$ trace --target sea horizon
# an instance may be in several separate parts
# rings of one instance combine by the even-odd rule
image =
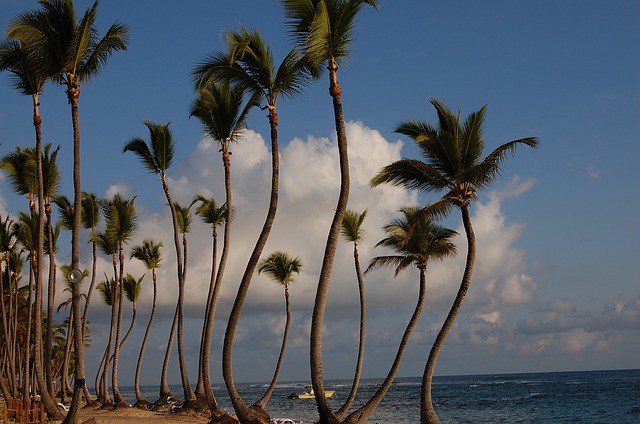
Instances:
[[[530,423],[551,422],[620,423],[640,423],[640,368],[626,369],[578,371],[555,371],[435,376],[433,383],[433,393],[434,405],[443,423],[508,422]],[[419,421],[421,377],[400,377],[395,379],[387,395],[368,422],[374,423],[413,423]],[[273,418],[289,418],[313,423],[317,418],[316,403],[312,400],[290,400],[288,395],[308,390],[311,381],[297,381],[279,382],[266,409]],[[334,410],[342,404],[351,386],[351,379],[325,380],[325,389],[336,391],[336,396],[329,401]],[[237,383],[237,388],[245,403],[251,403],[259,398],[268,386],[268,382]],[[377,389],[383,378],[362,379],[353,410],[365,402]],[[229,412],[233,412],[224,384],[213,384],[217,401]],[[158,397],[159,385],[145,385],[140,388],[147,400],[154,401]],[[129,404],[135,403],[133,386],[124,386],[119,389]],[[182,385],[169,385],[175,398],[182,399]]]

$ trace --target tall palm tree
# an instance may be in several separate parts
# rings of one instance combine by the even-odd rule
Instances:
[[[112,386],[115,408],[126,407],[127,405],[119,390],[118,383],[118,371],[122,321],[124,292],[123,286],[124,282],[124,265],[125,261],[124,246],[131,238],[137,227],[137,221],[135,207],[135,197],[128,200],[122,198],[118,193],[111,200],[102,202],[102,211],[105,218],[106,226],[105,231],[108,238],[112,240],[117,244],[118,248],[119,269],[117,278],[118,292],[117,307],[118,313],[114,346],[112,373]]]
[[[363,222],[367,214],[366,209],[360,214],[352,210],[346,210],[342,223],[341,230],[342,237],[347,241],[353,243],[353,249],[354,263],[358,285],[360,306],[360,317],[359,340],[357,362],[353,382],[348,396],[344,403],[336,412],[336,416],[340,419],[342,419],[351,406],[356,395],[359,384],[364,357],[364,348],[366,328],[366,304],[364,283],[359,260],[358,244],[362,241],[364,234],[362,227]]]
[[[30,190],[30,208],[32,212],[37,209],[32,194],[37,193],[39,199],[37,208],[40,221],[38,227],[38,234],[39,240],[44,240],[44,218],[45,214],[42,160],[42,118],[40,112],[39,96],[42,92],[45,84],[55,73],[42,62],[36,43],[25,40],[10,39],[2,42],[0,46],[0,71],[7,70],[14,75],[14,87],[23,94],[31,96],[33,107],[33,122],[36,138],[35,190]],[[40,354],[36,355],[35,366],[36,380],[42,394],[42,398],[49,416],[59,420],[63,416],[58,409],[49,390],[45,390],[46,381],[43,368],[43,364],[40,360],[42,352],[40,349]],[[42,292],[42,272],[36,272],[36,312],[39,316]],[[38,320],[35,331],[37,337],[42,332],[41,325]],[[39,249],[39,257],[44,257],[42,245]],[[20,15],[11,22],[12,24],[20,19]],[[43,269],[44,264],[40,261],[39,266]]]
[[[399,367],[411,333],[417,322],[423,308],[426,296],[426,273],[429,261],[433,259],[442,260],[455,254],[456,250],[455,246],[451,241],[457,232],[437,225],[428,217],[421,215],[418,208],[410,207],[401,208],[402,217],[393,220],[383,228],[388,235],[375,245],[390,248],[395,251],[395,255],[376,256],[371,262],[365,273],[377,268],[394,267],[396,276],[401,271],[413,264],[418,268],[420,285],[418,300],[416,307],[407,325],[393,363],[385,379],[376,392],[366,403],[346,417],[344,423],[358,423],[365,422],[375,410],[386,394],[391,385]]]
[[[65,87],[71,110],[74,137],[74,168],[73,172],[74,190],[74,207],[75,213],[72,234],[72,268],[78,269],[80,257],[80,232],[81,222],[80,215],[82,194],[80,176],[80,132],[78,108],[81,85],[98,75],[113,52],[127,49],[128,28],[120,23],[113,23],[103,37],[99,38],[95,23],[97,15],[97,1],[86,11],[78,22],[72,0],[40,0],[42,10],[23,14],[11,21],[7,30],[7,37],[32,44],[37,47],[41,66],[58,75],[55,80]],[[64,423],[74,423],[84,384],[84,343],[80,318],[80,290],[74,286],[73,299],[75,337],[74,335],[75,357],[75,387],[73,399]]]
[[[166,172],[170,167],[173,160],[175,147],[170,129],[169,124],[163,125],[145,121],[145,125],[149,131],[150,137],[149,144],[140,138],[134,138],[124,145],[123,152],[131,151],[138,156],[147,171],[160,176],[162,185],[171,213],[177,262],[177,273],[179,294],[177,304],[177,315],[178,323],[182,322],[184,298],[184,276],[185,270],[179,237],[179,228],[178,215],[166,179]],[[191,389],[186,371],[186,361],[183,354],[181,332],[178,333],[179,359],[184,397],[184,407],[196,400]],[[165,398],[170,395],[166,378],[166,374],[163,369],[160,393],[160,398]],[[165,361],[167,363],[173,336],[169,341]]]
[[[281,251],[275,251],[266,258],[261,261],[258,269],[258,273],[265,273],[275,282],[283,286],[284,290],[286,310],[286,320],[282,344],[277,363],[271,383],[262,398],[257,401],[255,405],[263,409],[268,402],[275,388],[278,378],[285,352],[290,324],[290,314],[289,285],[294,282],[294,274],[299,274],[302,267],[302,263],[299,257],[293,258],[286,253]]]
[[[260,257],[268,238],[276,213],[278,200],[279,172],[278,124],[277,101],[282,96],[293,96],[300,93],[308,79],[305,64],[296,50],[291,50],[277,68],[270,47],[266,45],[259,32],[255,31],[250,32],[243,28],[239,31],[231,31],[226,34],[228,53],[220,53],[210,56],[195,69],[194,74],[199,90],[212,81],[222,81],[236,84],[258,99],[266,104],[260,108],[269,110],[268,116],[272,149],[272,175],[270,201],[264,225],[250,257],[241,281],[228,322],[223,350],[223,374],[234,408],[241,419],[248,419],[248,409],[241,399],[235,387],[232,374],[232,349],[234,336],[251,281]]]
[[[198,398],[203,400],[208,404],[211,411],[216,411],[220,409],[212,390],[210,378],[210,359],[211,345],[217,301],[221,285],[216,283],[217,247],[218,236],[217,227],[225,223],[227,216],[227,211],[226,204],[218,206],[214,198],[207,198],[202,195],[197,195],[191,205],[198,204],[195,211],[196,215],[200,216],[204,223],[211,225],[212,229],[212,261],[209,287],[205,311],[205,317],[203,325],[200,348],[198,379],[198,383],[196,387],[195,393]]]
[[[530,137],[513,140],[498,147],[486,157],[482,158],[484,147],[483,129],[486,106],[470,114],[462,123],[458,114],[453,113],[441,100],[429,99],[436,110],[438,121],[437,127],[422,121],[413,120],[402,122],[395,131],[408,136],[416,142],[425,160],[403,159],[386,166],[371,180],[371,185],[376,186],[385,183],[429,192],[445,192],[441,200],[424,208],[424,213],[444,216],[454,208],[460,209],[467,239],[468,249],[466,262],[461,284],[453,304],[431,349],[423,377],[423,384],[421,396],[421,422],[426,423],[440,423],[432,404],[431,393],[431,383],[438,355],[461,307],[470,285],[476,254],[476,242],[468,208],[477,197],[477,192],[488,187],[500,173],[502,164],[508,156],[514,153],[518,145],[523,144],[533,148],[538,146],[538,138]]]
[[[156,269],[160,268],[161,264],[161,249],[163,246],[162,242],[156,242],[152,240],[144,240],[142,244],[133,246],[131,250],[130,259],[136,258],[145,265],[146,269],[151,270],[152,274],[153,290],[153,296],[152,307],[149,319],[141,345],[140,351],[137,363],[134,381],[134,385],[136,397],[136,402],[133,406],[147,408],[150,404],[143,396],[139,386],[140,373],[142,361],[151,326],[154,320],[157,300],[157,278]]]
[[[245,127],[245,123],[249,110],[258,103],[254,95],[245,102],[245,90],[240,86],[232,86],[227,83],[219,83],[211,82],[199,90],[197,96],[192,105],[190,116],[194,116],[200,120],[208,136],[219,143],[224,169],[225,191],[225,203],[227,211],[224,227],[223,247],[216,277],[216,287],[221,286],[230,246],[231,226],[233,214],[231,184],[231,144],[238,141],[241,137],[241,132]],[[207,399],[210,403],[211,414],[215,418],[224,419],[228,414],[217,405],[212,395],[207,395]],[[209,313],[209,317],[216,310],[212,302]],[[205,385],[205,391],[209,389]]]
[[[324,394],[322,358],[322,330],[327,297],[330,284],[330,280],[340,229],[348,201],[350,185],[348,155],[348,146],[341,98],[342,90],[338,82],[337,74],[339,65],[348,56],[357,14],[367,4],[377,9],[377,0],[282,0],[291,34],[294,40],[304,53],[307,63],[316,76],[324,64],[329,74],[329,92],[332,98],[339,156],[340,176],[340,191],[333,219],[328,235],[315,298],[310,339],[310,348],[311,378],[321,422],[337,421],[329,406]]]

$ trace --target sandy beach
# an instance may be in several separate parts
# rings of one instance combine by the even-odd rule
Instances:
[[[78,415],[80,424],[81,423],[94,417],[96,423],[103,424],[129,424],[133,422],[151,422],[176,424],[199,423],[206,423],[210,420],[201,414],[189,413],[184,412],[180,413],[166,414],[159,414],[155,412],[142,410],[135,408],[128,408],[112,410],[110,409],[80,409]]]

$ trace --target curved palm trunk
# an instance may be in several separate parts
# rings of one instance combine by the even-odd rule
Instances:
[[[96,243],[92,243],[92,272],[90,285],[87,293],[85,303],[84,310],[82,318],[82,323],[83,339],[87,340],[86,339],[86,326],[88,319],[88,314],[95,283],[96,279],[97,258]],[[95,406],[96,402],[91,398],[87,385],[85,383],[84,390],[84,394],[86,403],[85,407],[90,407]],[[92,228],[92,238],[95,234],[95,228]],[[97,393],[97,387],[96,389],[96,395]]]
[[[154,404],[158,404],[165,403],[168,397],[173,396],[169,388],[167,376],[169,362],[177,325],[178,308],[176,306],[176,309],[172,323],[165,353],[161,375],[161,380],[159,398]]]
[[[360,318],[359,341],[358,355],[355,373],[351,389],[349,395],[341,408],[336,413],[337,418],[342,420],[353,403],[358,389],[364,357],[365,328],[366,326],[366,304],[364,284],[359,260],[359,256],[357,248],[357,243],[354,242],[354,261],[358,283],[360,302]]]
[[[120,262],[119,275],[117,280],[118,294],[118,298],[116,332],[114,346],[112,373],[112,388],[114,399],[114,408],[126,407],[127,405],[120,393],[118,385],[118,370],[120,346],[120,336],[122,324],[124,291],[123,285],[124,269],[124,251],[121,243],[120,247],[119,264]]]
[[[67,335],[65,342],[65,355],[61,366],[60,383],[60,402],[64,404],[68,403],[67,395],[70,391],[69,384],[68,385],[69,366],[70,358],[72,350],[72,345],[73,329],[70,325],[67,331]],[[72,315],[73,311],[70,311],[69,319],[69,323],[71,323],[73,318]]]
[[[54,379],[52,367],[53,326],[53,317],[55,309],[56,262],[53,242],[53,234],[51,220],[51,204],[45,203],[46,225],[46,229],[48,236],[49,262],[47,317],[47,324],[44,353],[45,375],[49,391],[53,397],[55,393],[54,386]]]
[[[328,66],[330,82],[330,95],[332,96],[339,157],[341,180],[338,201],[327,239],[313,310],[310,340],[310,357],[311,379],[319,414],[319,423],[334,423],[338,421],[329,406],[324,394],[324,388],[322,358],[322,330],[325,310],[331,275],[341,224],[346,210],[349,194],[350,185],[348,155],[348,146],[341,99],[342,92],[337,79],[337,66],[332,58]]]
[[[250,284],[261,254],[267,241],[276,213],[278,201],[279,169],[278,136],[277,130],[278,118],[275,108],[269,108],[269,118],[271,133],[272,155],[272,175],[270,201],[266,218],[261,232],[251,255],[244,273],[228,320],[223,347],[223,376],[234,408],[240,421],[244,423],[270,423],[270,416],[260,407],[248,408],[241,399],[234,384],[232,372],[232,355],[233,341],[235,333]],[[227,210],[232,209],[227,204]]]
[[[183,315],[184,293],[184,282],[185,268],[183,264],[183,259],[180,244],[176,212],[174,204],[166,181],[164,171],[161,175],[162,186],[170,208],[174,233],[174,243],[176,252],[177,264],[178,284],[179,292],[177,306],[178,336],[178,348],[179,360],[185,405],[195,400],[193,393],[190,386],[186,369],[186,364],[184,356],[182,335]]]
[[[42,259],[44,255],[44,221],[45,212],[44,203],[44,193],[42,159],[42,148],[41,117],[39,113],[39,108],[38,95],[33,96],[34,113],[33,118],[36,134],[36,156],[38,180],[38,212],[37,255],[35,273],[36,278],[35,291],[35,308],[34,312],[36,319],[34,319],[35,325],[34,334],[35,338],[34,345],[35,352],[34,361],[34,367],[36,379],[39,391],[47,413],[52,419],[62,419],[63,417],[49,391],[46,381],[43,368],[42,322],[39,318],[42,310],[43,284],[43,263]]]
[[[179,364],[181,375],[184,396],[186,405],[197,401],[189,383],[185,357],[184,352],[184,344],[183,340],[184,330],[184,294],[187,271],[188,254],[187,245],[186,233],[183,233],[183,243],[184,261],[182,269],[182,281],[179,288],[178,308],[179,312],[178,317],[178,326],[177,330],[178,336],[178,350]]]
[[[462,217],[465,230],[467,236],[468,250],[464,273],[459,290],[447,317],[430,351],[423,376],[421,388],[421,406],[420,410],[421,418],[421,423],[441,423],[433,407],[432,396],[432,381],[436,363],[439,353],[461,307],[470,285],[475,261],[476,249],[476,242],[467,206],[461,206]]]
[[[420,287],[418,301],[416,307],[406,328],[402,338],[395,358],[386,378],[376,392],[367,403],[346,417],[344,423],[354,424],[367,422],[368,418],[371,416],[390,388],[399,367],[410,336],[420,316],[425,302],[426,294],[426,268],[420,268]]]
[[[290,325],[290,317],[291,319],[289,293],[288,286],[285,286],[286,321],[282,344],[273,378],[267,390],[261,399],[256,402],[253,406],[264,408],[268,402],[275,388],[281,368],[283,360],[287,342]]]
[[[81,217],[81,201],[82,197],[80,169],[80,126],[78,108],[80,89],[78,85],[69,83],[67,90],[68,99],[71,106],[74,140],[74,168],[73,172],[74,190],[74,208],[72,234],[72,255],[71,265],[72,269],[79,269],[80,263],[80,239]],[[73,321],[74,333],[74,388],[72,400],[69,411],[63,424],[75,423],[77,419],[77,410],[82,399],[83,389],[85,382],[84,353],[84,342],[81,324],[81,299],[80,284],[74,284],[72,288],[72,306],[74,317]]]
[[[134,384],[136,399],[134,406],[147,408],[150,404],[144,397],[141,392],[139,383],[141,366],[147,341],[155,315],[157,299],[157,276],[154,268],[152,271],[153,289],[153,296],[152,307],[149,320],[145,332],[141,345],[140,351],[137,363]]]
[[[205,328],[203,328],[202,349],[201,353],[202,357],[201,363],[202,367],[201,373],[203,382],[203,389],[204,397],[212,414],[216,414],[220,408],[216,400],[211,387],[210,372],[210,359],[212,336],[214,325],[216,307],[222,279],[222,274],[219,274],[219,279],[216,275],[217,245],[217,230],[214,223],[212,238],[212,268],[210,284],[210,295],[206,311],[205,324]],[[225,234],[223,250],[223,257],[225,260],[228,253],[228,242],[225,229]],[[223,268],[222,257],[221,262],[218,272]]]
[[[109,363],[110,365],[110,355],[116,324],[116,308],[115,303],[116,287],[114,286],[112,291],[111,300],[112,298],[110,328],[107,346],[103,357],[102,368],[102,372],[100,378],[100,385],[98,401],[103,404],[104,408],[111,405],[112,401],[110,398],[107,382]],[[117,265],[115,255],[112,258],[112,263],[114,274],[114,278],[117,282]]]
[[[224,228],[223,247],[215,281],[214,291],[211,304],[209,310],[209,318],[205,345],[203,363],[203,374],[205,395],[209,403],[209,407],[213,418],[223,422],[230,415],[218,405],[215,399],[211,385],[210,376],[210,360],[211,342],[214,325],[217,302],[219,294],[222,284],[228,256],[230,248],[231,224],[233,216],[231,182],[230,161],[227,142],[222,142],[222,150],[225,185],[225,198],[227,213]],[[222,365],[224,374],[225,363],[223,359]],[[229,374],[231,371],[231,364],[229,364]]]

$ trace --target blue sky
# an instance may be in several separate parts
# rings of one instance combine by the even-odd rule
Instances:
[[[411,141],[392,132],[400,121],[413,118],[435,121],[427,98],[438,97],[463,116],[488,104],[485,136],[487,152],[508,140],[537,135],[542,142],[538,150],[520,149],[491,190],[484,192],[472,214],[479,241],[478,264],[469,297],[441,355],[437,373],[452,374],[627,368],[640,367],[640,233],[638,216],[640,184],[636,163],[640,153],[640,37],[640,4],[634,1],[521,1],[455,2],[383,1],[378,12],[365,9],[359,16],[352,53],[339,71],[351,147],[353,184],[350,208],[369,209],[361,258],[365,262],[382,252],[372,247],[382,236],[380,230],[401,206],[430,200],[424,196],[395,189],[368,189],[370,177],[390,161],[418,155]],[[215,145],[204,137],[199,121],[187,117],[194,95],[189,73],[205,55],[223,48],[221,33],[242,26],[260,30],[280,59],[289,47],[280,4],[269,1],[206,2],[128,2],[113,0],[100,3],[98,25],[102,34],[115,19],[131,27],[130,50],[115,54],[101,75],[82,90],[80,104],[83,188],[104,197],[118,192],[136,199],[141,224],[134,242],[153,236],[168,241],[166,204],[157,180],[143,171],[134,156],[121,154],[123,144],[133,137],[148,137],[142,121],[170,122],[178,147],[170,184],[177,200],[187,204],[199,192],[223,198],[220,160]],[[300,98],[279,102],[282,149],[282,200],[267,252],[280,248],[300,256],[306,267],[292,290],[294,327],[282,379],[308,379],[308,327],[321,255],[337,193],[333,120],[327,80],[310,85]],[[264,112],[253,111],[245,140],[234,148],[232,171],[238,213],[231,259],[217,321],[213,358],[219,360],[219,341],[235,290],[267,207],[269,164],[267,147],[268,127]],[[375,378],[386,373],[417,295],[417,274],[410,269],[394,279],[392,272],[378,271],[367,276],[369,319],[364,375]],[[234,351],[234,369],[239,381],[268,381],[277,354],[284,318],[282,292],[262,276],[255,276]],[[356,357],[357,297],[350,248],[345,242],[338,253],[325,327],[325,374],[330,378],[349,378]],[[427,307],[409,347],[400,375],[420,376],[430,346],[459,283],[465,248],[461,238],[458,257],[430,269]],[[208,280],[209,229],[197,221],[190,239],[191,263],[187,285],[189,358],[196,356],[204,286]],[[34,143],[30,100],[13,92],[7,73],[0,74],[0,155]],[[50,85],[41,98],[44,140],[62,146],[59,156],[65,194],[71,194],[71,129],[69,109],[62,88]],[[175,279],[170,249],[165,249],[160,315],[145,361],[144,383],[156,385],[175,298]],[[97,304],[91,315],[93,347],[86,360],[89,374],[100,355],[107,322],[107,309]],[[123,367],[133,366],[151,293],[147,286],[137,329],[124,351]],[[0,177],[0,213],[15,216],[27,203],[13,194],[4,177]],[[0,0],[0,29],[17,13],[38,7],[34,1]],[[460,230],[459,216],[452,216],[445,224]],[[144,272],[137,263],[126,265],[132,274]],[[132,374],[127,368],[120,379],[125,385]],[[173,367],[169,378],[179,382],[177,367]],[[90,3],[76,0],[76,9],[83,10]],[[58,262],[68,261],[68,252],[63,248]]]

